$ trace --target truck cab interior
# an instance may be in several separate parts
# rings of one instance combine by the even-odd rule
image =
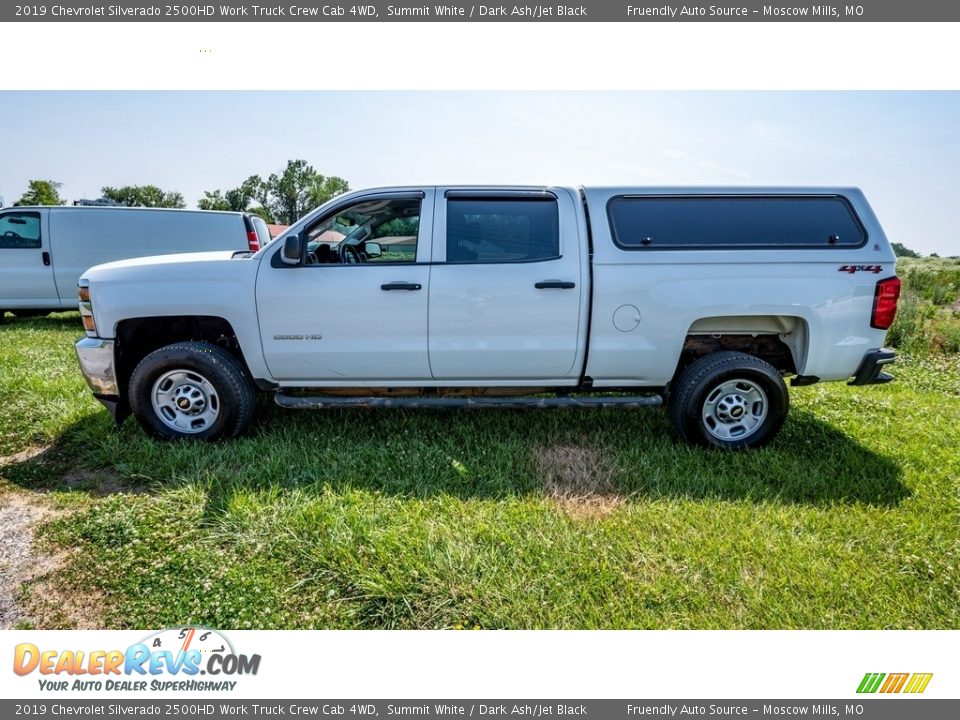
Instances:
[[[416,245],[419,222],[420,200],[378,200],[351,206],[331,217],[326,218],[308,230],[307,264],[361,264],[371,262],[414,262],[416,258]]]

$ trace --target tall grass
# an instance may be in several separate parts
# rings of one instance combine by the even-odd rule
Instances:
[[[918,354],[933,353],[951,354],[960,352],[960,268],[960,259],[925,258],[921,259],[899,259],[898,264],[898,275],[904,283],[896,320],[888,335],[887,344],[907,352]]]

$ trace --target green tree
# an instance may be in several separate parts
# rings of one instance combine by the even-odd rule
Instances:
[[[213,191],[204,191],[204,197],[199,200],[197,204],[200,210],[207,210],[224,211],[232,209],[228,200],[220,190]]]
[[[920,258],[921,256],[919,253],[908,248],[902,244],[894,241],[891,246],[894,251],[895,256],[907,258]]]
[[[349,190],[348,181],[336,176],[323,176],[304,160],[290,160],[282,173],[270,175],[265,184],[267,202],[264,204],[277,221],[287,225],[292,224],[309,212],[333,197]]]
[[[349,183],[341,177],[321,175],[304,160],[290,160],[282,172],[272,174],[265,180],[258,175],[249,176],[239,187],[225,191],[218,190],[206,191],[198,203],[198,208],[206,210],[227,210],[249,212],[258,215],[270,223],[292,224],[301,217],[333,197],[349,190]]]
[[[63,184],[50,180],[30,180],[28,184],[28,189],[20,199],[14,205],[21,206],[54,205],[61,205],[65,203],[58,193]]]
[[[336,176],[327,176],[317,175],[308,193],[308,200],[309,206],[308,211],[312,210],[333,198],[350,190],[348,181]]]
[[[182,194],[178,192],[166,192],[154,185],[142,185],[144,186],[103,187],[101,191],[104,197],[129,207],[182,208],[187,207]]]
[[[247,210],[247,212],[260,217],[266,222],[271,224],[275,224],[275,219],[268,209],[262,206],[255,206]]]
[[[204,196],[198,202],[198,208],[202,210],[221,210],[253,213],[262,217],[268,222],[273,222],[273,216],[265,206],[269,200],[265,182],[257,175],[252,175],[238,187],[224,192],[220,190],[205,191]],[[258,206],[250,207],[254,201],[259,202]]]

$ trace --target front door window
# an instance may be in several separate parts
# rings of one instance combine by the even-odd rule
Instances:
[[[308,263],[323,265],[333,264],[404,263],[416,262],[421,199],[393,199],[370,200],[346,207],[308,230]]]
[[[41,245],[40,224],[40,213],[24,211],[10,211],[0,215],[0,248],[7,249],[39,249]]]

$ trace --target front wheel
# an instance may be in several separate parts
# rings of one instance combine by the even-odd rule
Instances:
[[[773,366],[757,357],[738,352],[720,351],[700,358],[685,369],[671,390],[668,411],[675,430],[686,441],[697,445],[727,449],[758,448],[768,443],[778,434],[788,413],[789,403],[787,388],[781,376]]]
[[[234,437],[242,433],[252,419],[255,403],[255,391],[242,364],[230,354],[215,345],[203,342],[184,342],[163,347],[149,354],[138,364],[130,379],[129,398],[132,411],[145,431],[159,439],[178,439],[213,440]]]

